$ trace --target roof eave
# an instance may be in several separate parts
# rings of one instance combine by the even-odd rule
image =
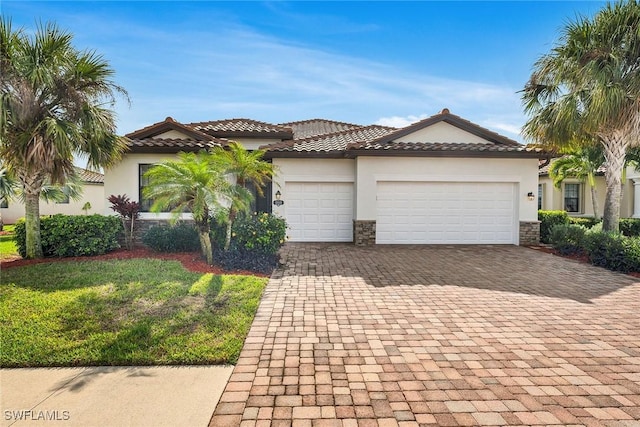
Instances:
[[[543,159],[547,157],[544,153],[513,151],[457,151],[443,150],[439,151],[415,150],[378,150],[352,149],[347,152],[347,157],[372,156],[385,157],[432,157],[469,158],[522,158]]]

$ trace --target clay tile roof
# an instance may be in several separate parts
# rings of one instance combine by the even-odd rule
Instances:
[[[283,126],[271,124],[254,120],[241,118],[202,122],[198,122],[186,124],[187,127],[211,136],[221,137],[256,136],[254,135],[268,136],[276,138],[292,138],[292,132],[291,128]]]
[[[102,184],[104,183],[104,175],[98,172],[76,167],[76,171],[78,175],[81,180],[87,183],[91,183]]]
[[[293,140],[301,139],[349,130],[363,127],[360,125],[317,118],[307,120],[284,123],[280,124],[280,126],[291,128],[293,132]]]
[[[210,140],[203,141],[192,139],[153,138],[148,138],[144,139],[129,139],[130,152],[169,152],[173,153],[181,151],[198,151],[228,144],[229,141],[224,139],[214,138]]]
[[[395,130],[395,128],[374,125],[370,125],[351,129],[324,135],[320,135],[307,138],[285,141],[279,144],[274,144],[261,147],[269,152],[332,152],[343,151],[351,144],[360,143],[374,140]]]
[[[174,130],[184,134],[195,140],[206,141],[212,138],[208,135],[186,126],[176,121],[171,117],[167,117],[164,121],[155,123],[151,125],[124,135],[133,140],[139,140],[148,138],[152,138],[169,131]]]
[[[430,117],[403,128],[399,129],[380,138],[378,142],[382,143],[386,143],[410,134],[440,122],[445,122],[496,144],[516,147],[521,146],[518,142],[471,122],[456,115],[451,114],[449,110],[445,108],[439,113]]]
[[[353,144],[347,147],[348,150],[356,150],[364,152],[419,152],[430,153],[436,155],[441,152],[444,155],[458,155],[462,156],[471,155],[530,155],[534,157],[544,154],[544,150],[537,148],[532,148],[518,144],[517,146],[509,145],[500,145],[492,143],[483,144],[475,143],[445,143],[423,142],[380,142],[379,140],[366,143]]]

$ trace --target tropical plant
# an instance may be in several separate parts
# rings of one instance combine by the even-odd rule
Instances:
[[[607,5],[592,18],[580,17],[566,25],[556,46],[536,62],[534,71],[523,91],[522,96],[526,113],[530,116],[523,128],[524,135],[542,146],[554,148],[596,140],[602,145],[605,159],[606,194],[603,219],[603,230],[617,232],[619,224],[622,175],[626,154],[629,148],[640,143],[640,30],[640,4],[634,0]]]
[[[228,250],[230,246],[232,226],[239,212],[249,212],[252,199],[249,186],[254,187],[258,196],[264,196],[263,188],[272,178],[274,174],[274,168],[272,164],[263,160],[265,152],[261,150],[248,151],[239,143],[234,141],[225,147],[217,147],[212,150],[213,157],[213,161],[229,174],[233,175],[238,187],[231,198],[231,204],[228,211],[224,249]]]
[[[9,199],[15,194],[17,186],[16,180],[12,177],[7,168],[3,167],[0,167],[0,203],[8,203]],[[3,223],[1,211],[0,212],[0,231],[3,231],[4,223]]]
[[[213,254],[211,242],[209,235],[210,229],[210,217],[223,207],[224,200],[231,192],[232,185],[225,177],[225,171],[213,162],[209,153],[204,151],[197,153],[178,153],[178,160],[170,160],[156,165],[148,170],[145,175],[150,181],[143,191],[143,196],[154,201],[151,207],[151,212],[158,212],[170,210],[173,214],[172,219],[174,225],[184,212],[190,212],[197,228],[200,242],[201,251],[208,264],[213,264]]]
[[[598,204],[596,182],[595,177],[598,170],[604,162],[604,157],[602,147],[598,145],[572,148],[563,156],[553,161],[550,166],[549,170],[549,174],[555,186],[559,188],[564,180],[568,178],[576,178],[582,181],[586,181],[590,188],[593,210],[595,218],[599,219],[598,215],[599,209]]]
[[[0,121],[0,159],[12,172],[22,188],[25,202],[26,237],[26,258],[39,258],[43,256],[40,231],[39,199],[46,181],[53,185],[63,185],[74,172],[74,155],[85,154],[90,166],[97,168],[110,165],[119,159],[126,148],[126,140],[115,134],[115,115],[112,109],[117,93],[126,97],[126,91],[111,81],[114,71],[104,59],[93,51],[79,51],[73,45],[73,36],[52,23],[38,25],[34,34],[23,29],[13,29],[10,20],[3,17],[0,21]]]
[[[111,204],[110,208],[118,214],[121,220],[123,227],[125,244],[128,250],[132,250],[135,245],[135,236],[134,232],[136,219],[138,219],[141,207],[139,203],[134,201],[131,201],[127,195],[123,194],[124,195],[110,195],[108,199]],[[129,227],[127,227],[127,221],[129,221]]]

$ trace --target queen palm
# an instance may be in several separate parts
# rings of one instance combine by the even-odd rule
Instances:
[[[559,42],[551,51],[536,62],[534,71],[523,92],[523,100],[526,112],[530,117],[523,128],[524,135],[544,146],[553,147],[572,145],[596,139],[603,148],[606,170],[605,175],[606,193],[602,228],[607,231],[618,231],[622,175],[627,150],[640,142],[640,31],[640,6],[635,0],[607,5],[591,19],[581,18],[566,25]]]
[[[115,113],[107,107],[113,107],[116,93],[126,96],[126,92],[111,80],[114,72],[103,58],[92,51],[80,51],[73,47],[71,34],[60,29],[53,23],[39,25],[33,36],[21,29],[14,30],[9,20],[2,18],[0,22],[0,84],[2,91],[0,95],[0,159],[13,173],[22,188],[25,203],[26,247],[26,258],[39,258],[43,256],[40,235],[39,200],[44,184],[63,185],[74,172],[73,160],[75,155],[86,155],[89,165],[94,168],[109,166],[119,159],[126,148],[125,140],[115,135]]]
[[[598,220],[599,214],[597,190],[595,177],[598,170],[604,162],[604,157],[602,147],[598,145],[593,145],[579,148],[571,149],[563,156],[553,161],[549,169],[549,174],[555,186],[559,188],[566,178],[575,178],[588,183],[591,194],[594,217]]]
[[[214,162],[218,164],[223,169],[234,177],[236,183],[239,188],[235,189],[235,197],[232,197],[228,212],[226,236],[224,249],[228,250],[230,246],[232,225],[239,213],[248,210],[249,206],[247,195],[249,185],[253,186],[259,196],[264,196],[263,188],[272,178],[274,174],[274,166],[262,159],[265,153],[263,150],[248,151],[240,144],[236,142],[232,142],[225,148],[221,147],[217,147],[212,150]]]
[[[160,212],[170,210],[173,214],[172,222],[177,221],[182,213],[190,212],[192,216],[198,231],[202,254],[205,258],[208,264],[213,265],[213,254],[210,236],[210,218],[217,210],[222,209],[225,199],[231,193],[233,185],[225,178],[225,171],[213,162],[209,153],[203,151],[199,153],[178,153],[178,159],[163,162],[149,169],[145,175],[149,180],[148,184],[143,191],[143,197],[153,200],[151,211]]]

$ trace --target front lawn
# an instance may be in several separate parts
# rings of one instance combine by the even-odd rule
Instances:
[[[0,280],[0,334],[1,340],[0,367],[113,365],[188,364],[223,364],[236,362],[257,309],[262,292],[268,279],[253,276],[219,275],[188,272],[179,262],[154,259],[133,259],[104,261],[58,262],[2,269]]]
[[[0,260],[5,260],[19,257],[13,231],[14,229],[14,225],[5,225],[2,233],[0,233]]]

